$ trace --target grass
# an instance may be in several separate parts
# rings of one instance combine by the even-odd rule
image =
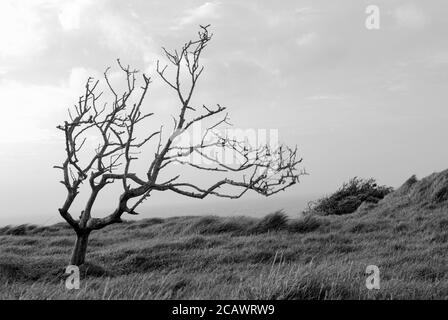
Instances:
[[[311,215],[300,218],[289,218],[279,211],[261,219],[242,217],[223,218],[211,216],[201,217],[177,217],[164,219],[156,218],[114,225],[91,235],[86,265],[81,268],[81,290],[69,291],[64,286],[64,269],[68,261],[74,240],[74,233],[64,224],[43,227],[26,225],[0,228],[0,299],[448,299],[448,268],[447,264],[448,240],[448,209],[443,178],[433,177],[438,186],[427,180],[409,180],[403,186],[376,204],[360,207],[354,214],[329,216]],[[376,265],[380,268],[381,290],[368,290],[365,285],[367,276],[364,271],[368,265]]]
[[[448,298],[448,282],[446,262],[448,217],[442,209],[432,211],[396,212],[394,218],[380,214],[326,217],[312,216],[280,223],[271,217],[265,219],[201,217],[171,218],[156,222],[149,220],[125,223],[93,234],[90,243],[87,266],[82,267],[82,288],[78,291],[66,291],[63,282],[63,273],[75,237],[61,225],[31,230],[24,234],[16,235],[4,229],[1,237],[0,278],[0,299],[7,299],[181,299],[345,299]],[[370,264],[378,265],[381,272],[381,289],[374,292],[365,289],[365,267]],[[266,221],[272,221],[272,230]]]

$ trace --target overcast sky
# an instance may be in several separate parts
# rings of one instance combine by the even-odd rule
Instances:
[[[38,0],[32,1],[2,0],[0,6],[0,97],[2,121],[0,127],[0,164],[1,224],[34,215],[55,215],[65,196],[64,187],[58,183],[60,172],[51,168],[63,160],[63,140],[55,126],[65,119],[67,110],[81,94],[85,79],[100,74],[118,58],[153,76],[154,80],[146,108],[162,113],[170,109],[170,92],[166,91],[154,71],[155,61],[161,57],[161,46],[175,48],[196,35],[199,24],[210,24],[215,36],[204,54],[205,71],[195,98],[208,104],[218,103],[227,107],[235,127],[278,129],[280,140],[288,144],[297,144],[309,175],[285,194],[292,197],[329,193],[352,176],[375,177],[381,183],[396,187],[415,172],[419,177],[448,168],[448,110],[446,105],[448,90],[448,4],[441,0],[417,1],[303,0],[273,1],[172,1]],[[372,4],[380,7],[380,30],[366,30],[366,7]],[[177,197],[151,198],[157,206],[169,201],[182,201]]]

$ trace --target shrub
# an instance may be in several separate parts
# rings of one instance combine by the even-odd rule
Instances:
[[[376,203],[388,194],[393,191],[393,188],[386,186],[379,186],[373,178],[369,179],[362,179],[355,177],[348,182],[343,184],[341,188],[331,195],[318,200],[311,208],[315,212],[326,215],[339,215],[354,213],[362,203],[365,202]]]

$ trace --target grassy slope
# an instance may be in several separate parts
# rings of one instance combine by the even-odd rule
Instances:
[[[261,221],[247,218],[185,217],[163,219],[152,219],[112,226],[92,235],[87,259],[90,263],[83,275],[81,289],[77,291],[66,291],[60,272],[67,263],[74,239],[70,230],[62,224],[41,228],[4,228],[0,230],[0,299],[30,298],[57,299],[63,298],[144,299],[178,298],[183,299],[343,299],[448,298],[448,214],[446,202],[416,204],[409,200],[409,192],[406,185],[372,208],[364,207],[354,214],[343,216],[312,217],[304,220],[292,220],[275,231],[267,227],[276,225],[272,221],[259,227]],[[378,265],[381,272],[381,290],[370,291],[365,288],[365,267],[370,264]]]

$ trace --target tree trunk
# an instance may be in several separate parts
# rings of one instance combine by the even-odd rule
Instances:
[[[85,260],[86,252],[87,251],[88,239],[90,232],[79,232],[81,233],[77,233],[77,237],[74,249],[73,250],[71,260],[71,265],[74,265],[79,266],[83,264]]]

